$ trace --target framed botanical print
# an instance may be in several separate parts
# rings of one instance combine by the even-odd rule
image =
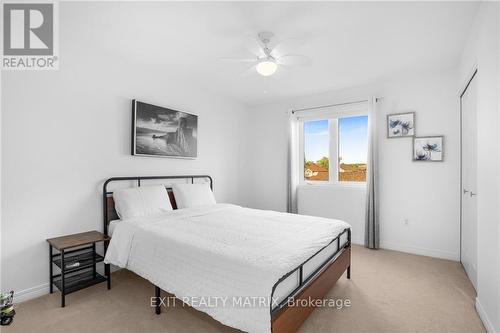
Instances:
[[[444,155],[443,145],[444,137],[442,136],[428,136],[424,137],[414,137],[413,142],[413,161],[419,161],[442,162]]]
[[[387,138],[413,137],[415,134],[415,112],[409,112],[403,113],[391,114],[387,115]]]

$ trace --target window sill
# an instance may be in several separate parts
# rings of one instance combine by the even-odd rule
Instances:
[[[367,183],[366,182],[360,183],[353,182],[339,183],[335,183],[321,182],[315,183],[301,182],[298,186],[298,187],[307,188],[325,188],[346,189],[354,189],[365,190],[367,185]]]

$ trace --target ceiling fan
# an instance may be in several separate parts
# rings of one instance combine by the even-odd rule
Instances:
[[[289,66],[306,65],[310,64],[310,59],[306,56],[294,54],[288,54],[280,55],[276,47],[270,47],[271,40],[274,36],[273,32],[263,31],[257,34],[257,38],[260,43],[260,54],[253,58],[248,59],[240,58],[221,58],[221,60],[231,62],[243,62],[254,63],[253,68],[261,75],[266,77],[274,74],[281,65],[287,67]]]

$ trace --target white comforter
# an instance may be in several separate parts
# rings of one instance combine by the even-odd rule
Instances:
[[[216,205],[170,211],[156,217],[121,221],[115,228],[105,258],[105,262],[129,269],[166,291],[189,303],[193,297],[199,297],[190,305],[208,314],[223,324],[249,332],[271,332],[270,304],[259,303],[261,299],[269,299],[273,285],[284,275],[298,266],[327,244],[349,225],[343,221],[267,211],[250,209],[228,204]],[[201,299],[210,299],[210,305]]]

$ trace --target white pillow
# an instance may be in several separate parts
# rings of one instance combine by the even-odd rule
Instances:
[[[126,219],[130,218],[152,216],[157,215],[163,212],[172,210],[172,208],[166,189],[163,185],[157,185],[153,186],[144,186],[133,188],[119,189],[113,192],[113,196],[115,204],[115,208],[120,219]]]
[[[178,209],[206,205],[212,205],[216,204],[216,202],[212,191],[207,183],[200,183],[198,184],[173,184],[172,188],[177,206]]]

